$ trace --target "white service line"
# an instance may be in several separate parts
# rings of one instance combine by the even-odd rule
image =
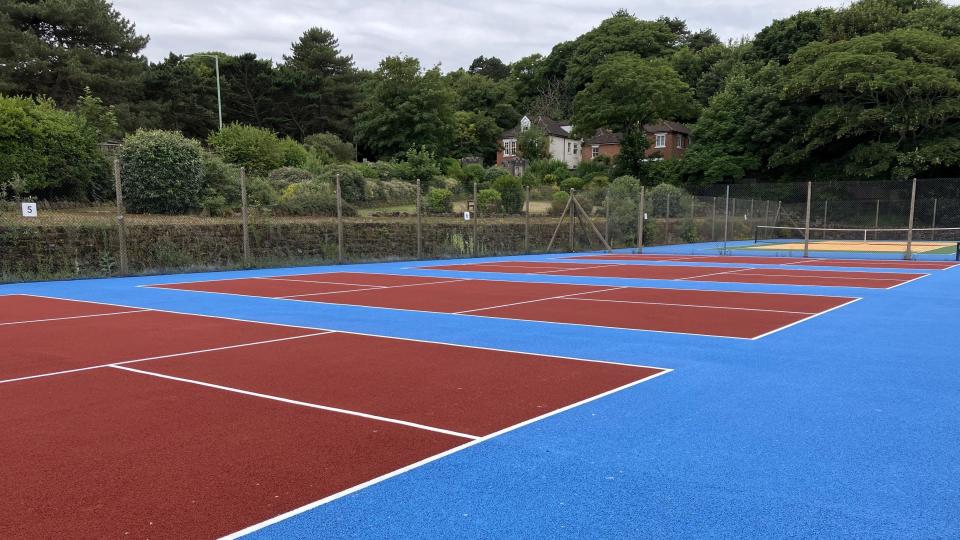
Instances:
[[[607,263],[607,264],[588,266],[584,266],[573,268],[556,269],[540,272],[534,272],[534,274],[551,274],[563,272],[570,272],[594,269],[631,266],[620,263]],[[605,277],[603,276],[573,276],[576,277]]]
[[[285,520],[385,481],[456,453],[526,426],[638,385],[672,372],[672,368],[664,370],[628,384],[566,406],[482,437],[375,478],[308,504],[222,537],[221,540],[235,540]]]
[[[176,353],[116,362],[112,362],[72,369],[27,376],[3,380],[0,380],[0,384],[3,384],[80,372],[85,371],[119,365],[124,365],[155,360],[234,349],[239,348],[274,343],[323,335],[337,333],[334,331],[323,331],[303,335],[259,341],[213,348]]]
[[[604,302],[634,304],[653,305],[695,308],[746,311],[777,313],[801,315],[812,315],[820,312],[803,312],[783,310],[754,308],[708,305],[686,304],[658,302],[607,299],[585,298],[559,298],[563,300],[580,301]]]
[[[627,288],[624,286],[618,286],[604,289],[594,290],[542,298],[486,307],[454,312],[452,314],[467,314],[475,312],[495,309],[533,303],[551,300],[568,298],[573,296],[617,290]]]
[[[769,336],[808,321],[852,304],[863,299],[861,298],[852,298],[850,301],[832,308],[799,320],[750,339],[755,341]]]
[[[481,437],[427,425],[335,407],[306,402],[230,387],[215,384],[197,380],[178,377],[160,373],[136,369],[117,364],[112,364],[107,367],[126,371],[205,387],[294,405],[347,415],[429,431],[471,440],[477,440]]]
[[[789,274],[765,273],[751,273],[746,276],[775,277],[787,277],[794,278],[817,279],[829,279],[833,280],[838,279],[846,279],[864,281],[901,281],[901,278],[882,278],[862,277],[840,276],[821,276]],[[803,270],[797,270],[794,272],[806,272]],[[912,278],[910,281],[920,278]],[[757,270],[755,269],[745,269],[748,270]],[[695,276],[698,277],[707,277],[705,276]],[[843,271],[834,271],[840,273]]]
[[[675,278],[676,281],[681,281],[686,280],[697,279],[712,276],[730,274],[747,271],[748,270],[753,270],[753,268],[737,268],[732,270],[720,272],[716,272],[700,275],[684,277],[685,278]]]
[[[97,314],[74,316],[41,319],[17,321],[0,323],[0,326],[6,326],[57,321],[101,317],[138,313],[149,311],[149,309],[137,309],[134,310]]]

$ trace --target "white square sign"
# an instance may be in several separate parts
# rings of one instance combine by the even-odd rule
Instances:
[[[22,203],[21,208],[22,206],[22,215],[25,217],[37,217],[37,207],[36,203],[28,202],[30,203]]]
[[[465,221],[469,221],[471,218],[471,214],[469,211],[465,211],[463,215]]]

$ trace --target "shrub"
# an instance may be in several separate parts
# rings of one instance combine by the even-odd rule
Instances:
[[[186,138],[178,132],[142,130],[125,138],[120,155],[124,196],[128,209],[135,213],[182,213],[199,207],[203,186],[204,165],[203,160],[204,153],[199,143]]]
[[[508,175],[499,178],[494,181],[491,187],[500,193],[501,197],[503,211],[508,214],[517,214],[522,212],[524,201],[523,187],[519,178]]]
[[[475,183],[479,189],[481,184],[485,181],[486,172],[482,166],[478,164],[470,164],[462,168],[463,174],[461,181],[465,191],[471,192]]]
[[[453,194],[450,190],[443,188],[431,188],[426,197],[426,208],[428,212],[437,214],[452,213]]]
[[[316,216],[335,216],[337,207],[336,193],[330,184],[314,181],[291,184],[284,190],[276,207],[277,212],[284,215],[303,216],[309,215]],[[343,215],[355,215],[356,211],[352,205],[343,202],[342,207]]]
[[[364,200],[368,202],[379,202],[395,204],[404,204],[416,201],[416,189],[415,185],[399,180],[390,180],[386,181],[376,180],[365,180],[365,195]]]
[[[303,144],[319,158],[326,162],[339,162],[341,163],[354,161],[355,155],[355,147],[350,143],[342,141],[336,134],[328,133],[324,132],[310,135],[305,138]]]
[[[284,154],[281,142],[274,133],[262,128],[238,124],[231,124],[216,132],[211,133],[208,139],[208,143],[227,162],[246,167],[248,173],[254,175],[263,175],[284,165]]]
[[[77,199],[106,198],[113,194],[113,185],[108,164],[97,147],[97,132],[78,115],[57,109],[52,100],[0,96],[0,196],[4,190],[15,196],[30,196],[38,198],[58,198]]]
[[[428,185],[432,183],[435,177],[439,176],[441,173],[440,165],[434,153],[426,149],[426,147],[421,147],[419,150],[412,148],[406,152],[403,163],[407,164],[403,171],[406,176],[400,178],[412,182],[419,178],[424,184]]]
[[[308,161],[311,156],[307,149],[297,141],[289,137],[285,137],[279,141],[279,147],[282,165],[288,167],[303,167]]]
[[[480,212],[487,215],[500,213],[502,202],[501,194],[497,190],[488,188],[479,191],[477,197],[477,205]]]
[[[279,199],[279,195],[278,190],[265,179],[261,177],[248,178],[247,184],[248,206],[255,207],[268,208],[276,205]]]
[[[563,161],[552,159],[545,159],[531,162],[527,172],[545,180],[547,175],[552,175],[556,179],[549,183],[556,183],[565,179],[571,174],[566,165]]]
[[[282,190],[291,184],[301,182],[307,182],[316,179],[314,174],[307,170],[295,167],[282,167],[269,172],[268,177],[269,181],[277,190]]]
[[[639,196],[639,182],[636,178],[629,176],[623,176],[616,179],[611,183],[610,187],[608,204],[610,205],[609,213],[610,219],[609,227],[611,237],[624,242],[636,240],[636,233]]]
[[[647,207],[651,216],[666,216],[668,211],[671,217],[683,216],[689,211],[691,198],[690,194],[680,187],[670,184],[663,183],[647,190]]]
[[[318,176],[318,179],[327,183],[332,187],[335,187],[336,179],[338,175],[340,179],[341,192],[343,199],[351,203],[358,203],[364,201],[365,197],[365,180],[360,172],[352,166],[347,164],[335,164],[324,167],[322,171]]]
[[[554,216],[559,216],[565,208],[570,198],[569,194],[567,192],[559,191],[554,193],[551,200],[550,214]]]
[[[240,191],[239,168],[231,164],[227,164],[217,155],[205,152],[203,159],[203,190],[200,203],[200,207],[210,215],[215,216],[229,215],[240,206]]]
[[[586,184],[585,180],[578,177],[570,177],[560,182],[559,186],[560,190],[568,193],[570,189],[574,189],[578,191],[582,190]]]

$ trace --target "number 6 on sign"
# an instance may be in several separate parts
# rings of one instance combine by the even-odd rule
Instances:
[[[37,217],[37,210],[36,203],[22,203],[22,215],[25,217]]]

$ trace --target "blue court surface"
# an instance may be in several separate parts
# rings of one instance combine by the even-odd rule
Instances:
[[[666,368],[671,371],[452,451],[378,477],[296,509],[277,507],[276,517],[236,527],[234,535],[255,538],[699,538],[839,537],[848,538],[960,538],[960,376],[957,331],[960,320],[960,267],[917,271],[925,276],[888,289],[582,276],[428,270],[437,261],[409,261],[330,267],[293,268],[3,285],[0,295],[23,294],[501,350]],[[849,297],[859,300],[750,341],[686,333],[458,315],[450,312],[433,312],[154,288],[147,285],[326,273],[339,272],[576,285]],[[504,261],[569,262],[567,253],[453,261],[444,264]],[[716,244],[647,249],[648,254],[688,253],[717,254]],[[796,270],[851,272],[856,268],[790,264]],[[698,266],[696,261],[644,261],[654,266]],[[780,269],[776,255],[766,265],[738,263],[737,267]],[[906,272],[872,266],[863,270],[878,274]],[[929,256],[924,261],[949,261],[953,258]]]

